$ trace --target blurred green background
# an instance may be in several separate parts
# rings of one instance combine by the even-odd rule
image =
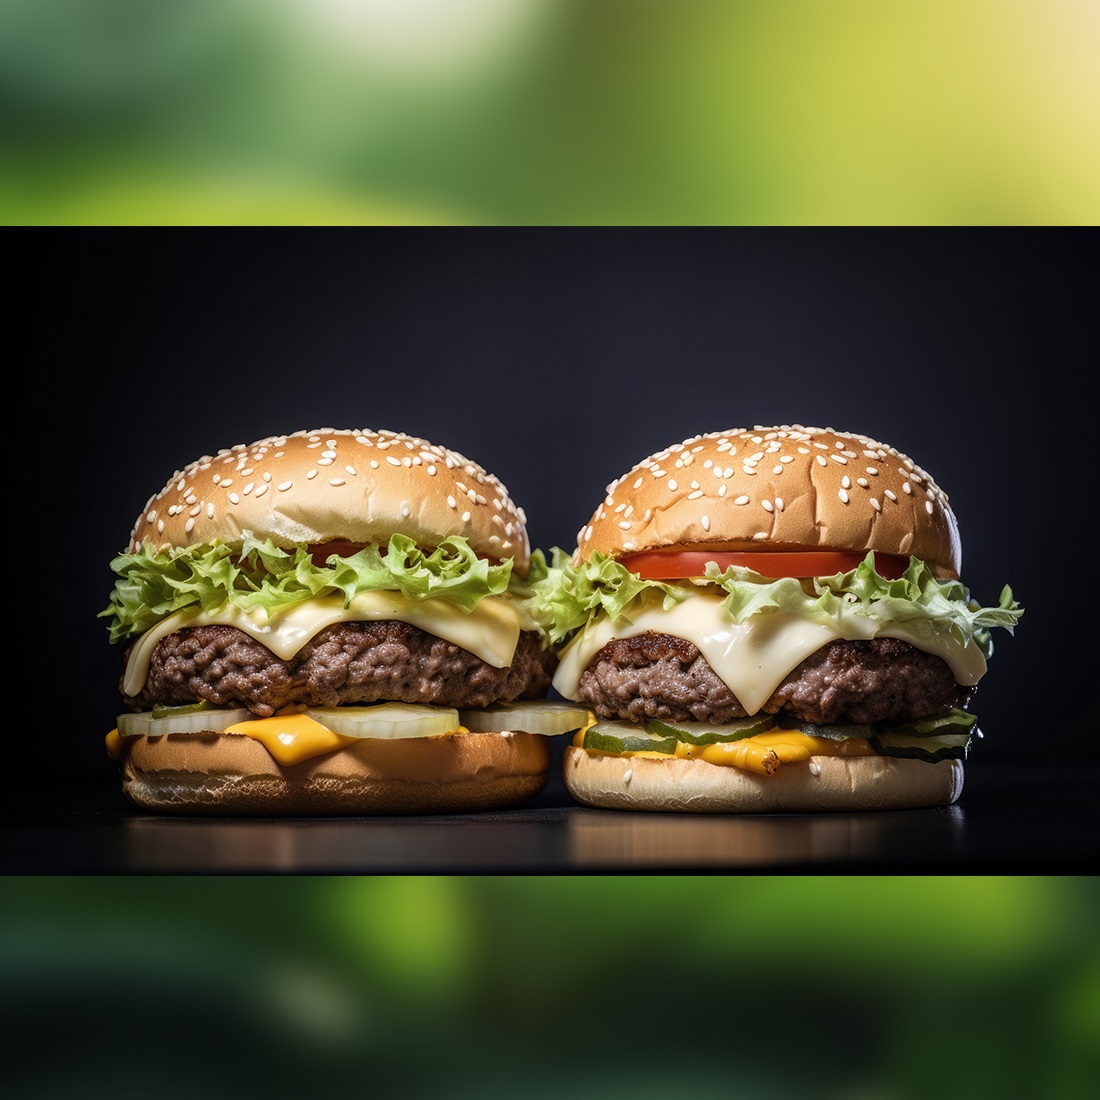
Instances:
[[[443,878],[6,880],[0,910],[6,1095],[14,1097],[332,1095],[426,1097],[745,1097],[869,1100],[1092,1097],[1100,1074],[1100,949],[1096,937],[1100,885],[1091,878]]]
[[[5,224],[393,224],[1095,223],[1100,212],[1100,7],[1085,0],[927,0],[920,4],[851,0],[365,0],[4,0],[0,5],[0,216]]]

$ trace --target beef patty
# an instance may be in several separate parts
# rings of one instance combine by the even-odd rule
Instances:
[[[878,638],[870,640],[835,640],[814,652],[789,673],[761,709],[769,713],[787,712],[800,720],[820,724],[839,722],[867,723],[924,717],[967,702],[970,693],[957,684],[948,663],[899,639]],[[650,632],[611,641],[599,651],[580,679],[580,697],[602,717],[641,722],[648,718],[721,723],[745,716],[746,711],[693,643],[671,635]]]
[[[536,632],[521,632],[511,667],[495,668],[459,646],[400,621],[342,622],[318,632],[292,659],[284,660],[246,633],[227,625],[194,626],[165,636],[153,650],[148,678],[139,695],[123,699],[136,711],[150,710],[154,704],[183,704],[204,700],[223,707],[245,707],[264,718],[291,704],[322,706],[398,701],[457,707],[479,707],[543,694],[548,686],[555,661]]]

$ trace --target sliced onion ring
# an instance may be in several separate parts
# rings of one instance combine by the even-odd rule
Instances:
[[[585,707],[575,703],[553,700],[531,700],[502,704],[486,709],[461,711],[462,724],[471,730],[485,732],[510,730],[548,736],[555,736],[570,733],[594,722],[596,717]]]
[[[207,732],[218,733],[232,725],[256,717],[246,709],[221,709],[213,708],[155,718],[152,712],[129,713],[118,715],[117,726],[120,736],[125,737],[147,736],[156,737],[164,735]]]
[[[392,739],[426,737],[452,732],[460,727],[459,713],[456,709],[394,702],[365,706],[343,706],[331,708],[308,708],[304,714],[339,736],[362,738]]]

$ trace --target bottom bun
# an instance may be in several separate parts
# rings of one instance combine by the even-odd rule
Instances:
[[[514,805],[532,798],[545,787],[552,758],[547,737],[519,732],[468,733],[392,740],[368,739],[295,765],[281,766],[259,742],[244,735],[204,733],[124,739],[121,762],[123,792],[133,804],[142,809],[172,813],[252,816],[405,814],[489,809]]]
[[[731,767],[710,764],[700,760],[594,754],[573,746],[565,751],[563,769],[565,785],[575,800],[593,807],[642,811],[733,813],[881,810],[947,805],[957,800],[963,788],[963,763],[957,760],[928,763],[910,759],[879,756],[843,757],[819,756],[805,762],[784,764],[770,777]]]

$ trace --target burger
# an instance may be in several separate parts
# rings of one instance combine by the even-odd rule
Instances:
[[[608,486],[605,498],[578,534],[576,551],[541,582],[540,618],[560,653],[552,685],[563,697],[590,708],[597,721],[577,733],[563,755],[565,787],[581,804],[618,809],[715,812],[872,810],[952,804],[961,794],[967,750],[980,734],[969,705],[992,652],[990,628],[1013,629],[1022,612],[1006,585],[996,607],[980,607],[961,581],[961,535],[947,496],[925,470],[893,447],[859,434],[785,424],[704,434],[652,454]]]
[[[587,708],[542,702],[556,661],[546,635],[529,611],[533,563],[524,516],[499,479],[463,455],[420,438],[389,431],[323,429],[263,439],[200,458],[177,473],[150,499],[135,523],[127,550],[110,564],[118,579],[104,612],[112,641],[123,646],[122,700],[127,710],[107,737],[108,752],[119,762],[123,791],[135,806],[152,811],[260,815],[406,813],[487,809],[525,802],[545,788],[552,760],[548,737],[585,723]]]

